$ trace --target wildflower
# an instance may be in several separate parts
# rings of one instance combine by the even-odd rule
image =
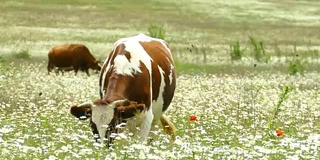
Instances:
[[[81,154],[79,155],[92,154],[93,152],[93,150],[91,149],[83,148],[85,149],[81,149],[79,153]]]
[[[139,158],[140,159],[146,159],[146,157],[145,153],[141,150],[140,149]]]
[[[193,115],[192,114],[189,118],[190,121],[197,121],[197,117]]]
[[[284,133],[284,132],[278,129],[276,129],[276,135],[279,137],[283,135]]]
[[[177,145],[182,145],[183,143],[183,141],[179,139],[176,139],[175,142]]]
[[[98,139],[99,138],[99,134],[94,134],[94,138]]]
[[[112,138],[117,137],[118,134],[116,133],[111,133],[110,137]]]
[[[121,129],[125,127],[126,125],[126,123],[122,123],[115,126],[117,127],[114,128],[118,128]]]
[[[56,157],[52,155],[51,154],[48,158],[48,160],[57,160],[57,157]]]
[[[63,132],[65,130],[62,128],[57,128],[56,131],[59,132]]]
[[[127,139],[127,136],[123,133],[119,133],[118,136],[122,139]]]
[[[7,126],[6,126],[2,128],[0,128],[0,133],[1,133],[5,134],[10,132],[14,129],[12,129]]]

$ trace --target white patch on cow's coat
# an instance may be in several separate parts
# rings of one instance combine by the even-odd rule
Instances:
[[[97,128],[99,135],[102,140],[105,138],[105,134],[107,130],[108,125],[111,121],[114,115],[114,110],[115,106],[113,105],[100,105],[102,106],[98,106],[92,107],[92,120],[95,124]]]
[[[158,67],[158,71],[159,69],[161,79],[160,84],[159,90],[158,97],[155,101],[153,101],[152,105],[153,113],[155,117],[155,119],[160,119],[160,118],[163,113],[162,111],[164,102],[163,95],[164,90],[166,83],[165,85],[165,81],[164,77],[165,73],[161,67],[159,65]]]
[[[114,60],[114,66],[115,66],[114,70],[116,74],[131,76],[132,76],[137,73],[141,73],[140,65],[140,61],[139,59],[135,59],[131,58],[130,61],[132,62],[129,62],[129,61],[125,55],[117,55],[115,59]]]
[[[132,37],[124,42],[123,43],[125,46],[125,50],[129,52],[131,57],[130,60],[130,62],[129,61],[125,61],[122,63],[128,63],[130,64],[122,64],[120,63],[116,64],[115,62],[115,68],[117,68],[117,72],[118,74],[129,75],[125,72],[128,69],[121,71],[121,67],[120,67],[117,65],[123,66],[127,66],[132,68],[130,70],[132,71],[131,75],[132,75],[138,72],[141,72],[140,67],[140,62],[144,64],[148,70],[151,76],[151,61],[153,61],[149,55],[144,49],[140,43],[139,42],[151,41],[149,40],[151,39],[146,36],[137,35],[139,36]]]
[[[170,64],[170,68],[169,79],[170,86],[172,83],[173,77],[173,73],[174,67],[170,60],[169,59],[168,57],[167,59]]]

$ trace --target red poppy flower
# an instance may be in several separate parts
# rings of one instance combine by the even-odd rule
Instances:
[[[285,132],[278,129],[276,129],[276,134],[278,137],[283,135],[284,133]]]
[[[197,121],[197,117],[193,115],[192,114],[189,118],[190,121]]]

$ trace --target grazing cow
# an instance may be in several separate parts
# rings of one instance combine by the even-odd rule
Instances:
[[[81,44],[66,44],[62,45],[56,46],[49,51],[48,58],[49,59],[47,69],[49,74],[54,67],[58,67],[57,73],[60,71],[68,71],[73,70],[75,71],[75,75],[77,75],[78,70],[84,71],[89,77],[89,68],[99,71],[101,70],[101,68],[98,63],[100,63],[92,55],[87,47]]]
[[[140,34],[135,36],[126,38],[119,39],[115,44],[113,49],[104,63],[100,73],[99,84],[99,88],[100,98],[92,102],[86,102],[77,106],[72,106],[70,109],[71,114],[78,118],[83,120],[89,118],[93,134],[98,135],[107,141],[108,146],[111,144],[113,139],[109,134],[118,133],[118,129],[116,125],[125,122],[130,132],[135,133],[136,127],[140,127],[140,132],[139,137],[142,143],[146,141],[150,131],[154,130],[156,125],[161,122],[165,133],[170,134],[172,143],[175,138],[175,126],[164,113],[168,108],[173,98],[176,85],[176,72],[173,59],[167,43],[163,40],[149,37],[143,34]]]

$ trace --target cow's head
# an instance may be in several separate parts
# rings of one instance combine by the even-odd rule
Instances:
[[[96,61],[92,64],[90,64],[92,65],[88,67],[98,72],[102,69],[101,68],[100,63],[102,63],[98,60]]]
[[[111,103],[107,103],[101,100],[97,100],[94,102],[86,102],[81,104],[77,106],[72,106],[70,109],[71,114],[81,120],[85,120],[91,118],[92,122],[95,124],[91,126],[93,132],[98,131],[99,136],[101,139],[105,138],[108,142],[108,146],[112,142],[113,138],[109,137],[111,133],[117,133],[116,125],[120,123],[125,119],[133,117],[137,114],[143,112],[146,108],[144,104],[139,104],[135,102],[126,100],[119,100]]]

